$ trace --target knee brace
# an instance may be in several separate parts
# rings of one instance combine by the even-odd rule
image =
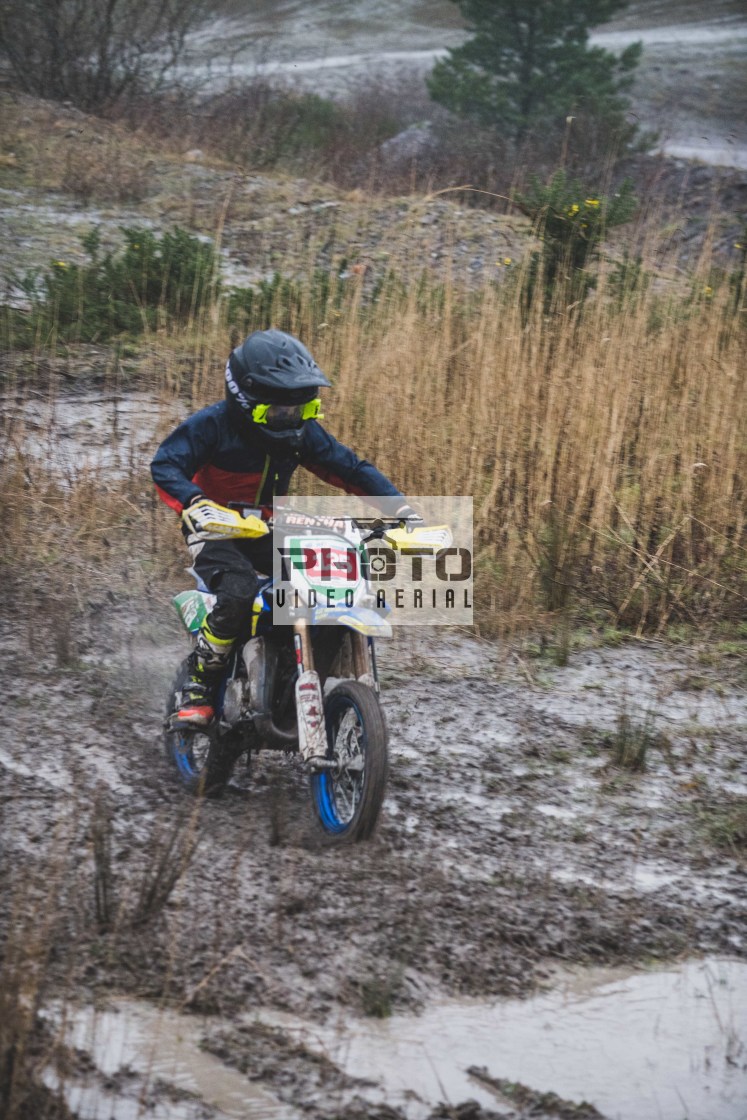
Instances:
[[[217,600],[208,620],[209,628],[215,636],[222,639],[235,638],[249,632],[251,623],[253,603],[258,590],[258,578],[253,574],[229,571],[222,574],[215,590]]]

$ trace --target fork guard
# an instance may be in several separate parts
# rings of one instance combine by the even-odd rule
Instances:
[[[315,670],[307,670],[300,674],[296,682],[296,702],[299,732],[298,739],[300,752],[305,761],[310,762],[316,759],[323,759],[327,752],[327,743],[323,696],[319,675]]]

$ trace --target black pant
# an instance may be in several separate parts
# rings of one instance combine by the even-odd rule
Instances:
[[[194,569],[212,594],[216,595],[217,601],[206,621],[211,631],[217,638],[232,639],[248,637],[250,633],[253,603],[258,591],[258,573],[272,575],[272,533],[257,540],[225,540],[207,541],[191,549]]]

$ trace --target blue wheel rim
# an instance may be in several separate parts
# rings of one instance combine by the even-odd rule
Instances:
[[[194,755],[193,746],[195,734],[203,734],[203,732],[173,730],[171,734],[171,753],[181,778],[189,783],[200,779],[204,769],[204,765],[197,765]],[[222,679],[217,692],[215,710],[218,718],[222,715],[227,676]]]
[[[343,822],[338,818],[331,780],[328,774],[324,773],[313,778],[314,792],[320,820],[326,831],[336,834],[344,832],[349,826],[349,822]]]
[[[178,769],[181,776],[187,779],[193,779],[199,777],[201,770],[195,763],[192,747],[192,736],[181,732],[175,732],[174,736],[173,755]]]
[[[319,818],[324,829],[331,834],[342,834],[350,828],[354,818],[342,821],[338,813],[334,790],[334,783],[330,773],[324,772],[312,777],[312,790]],[[333,729],[336,730],[338,723],[334,722],[335,711],[340,707],[339,703],[327,712],[328,757],[332,757],[333,749]],[[349,707],[354,710],[363,734],[363,741],[362,745],[365,759],[365,729],[359,707],[349,699],[342,709],[342,715]]]

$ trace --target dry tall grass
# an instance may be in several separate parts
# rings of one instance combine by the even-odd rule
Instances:
[[[524,307],[522,282],[467,295],[452,284],[437,288],[392,285],[366,315],[364,279],[355,281],[340,310],[320,323],[310,300],[286,326],[301,333],[334,381],[326,421],[339,438],[364,452],[411,494],[471,494],[475,499],[480,624],[492,631],[534,619],[538,612],[574,605],[602,610],[612,622],[640,630],[663,629],[670,622],[744,616],[747,587],[745,504],[747,394],[744,381],[743,338],[733,282],[712,289],[708,262],[703,259],[692,280],[659,280],[636,290],[621,291],[612,274],[601,275],[595,296],[583,307],[563,311],[561,292],[553,315]],[[214,397],[218,383],[196,385],[197,399]]]
[[[733,319],[722,305],[675,306],[657,330],[650,327],[654,310],[649,301],[616,312],[602,290],[583,314],[548,322],[537,309],[526,323],[519,302],[487,291],[476,315],[464,319],[451,292],[438,311],[420,312],[413,296],[360,339],[353,324],[318,347],[322,360],[339,369],[340,437],[362,447],[409,491],[474,494],[480,565],[489,573],[494,610],[515,613],[562,606],[570,597],[605,606],[617,621],[638,627],[663,626],[674,616],[693,620],[715,609],[745,610],[745,404],[743,352]]]
[[[342,440],[372,459],[409,494],[470,494],[475,497],[479,624],[488,633],[532,623],[543,612],[577,608],[640,631],[663,630],[670,622],[744,617],[747,586],[745,503],[747,395],[744,391],[742,312],[734,276],[713,282],[710,262],[705,258],[690,277],[658,278],[625,292],[611,270],[601,270],[596,291],[583,307],[564,308],[560,291],[551,315],[537,301],[527,310],[523,278],[468,293],[455,284],[405,283],[392,278],[373,297],[366,275],[330,279],[331,295],[320,306],[318,284],[302,285],[292,307],[279,301],[260,326],[280,325],[301,335],[335,383],[326,403],[327,426]],[[154,335],[149,342],[159,353],[156,392],[170,394],[180,385],[193,408],[219,397],[230,332],[218,307],[178,336]],[[11,509],[5,528],[14,533],[13,495],[28,502],[28,465],[6,456],[4,491]],[[68,510],[79,501],[91,510],[104,480],[87,476],[57,494]],[[178,368],[185,344],[195,353],[188,386]],[[150,531],[147,540],[158,549],[163,533]],[[135,488],[147,483],[145,462]],[[315,490],[316,479],[299,483]]]

